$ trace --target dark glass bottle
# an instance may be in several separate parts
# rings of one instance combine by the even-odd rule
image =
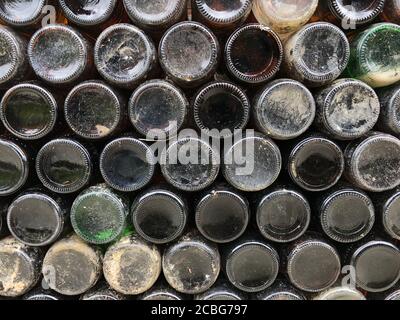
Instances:
[[[21,139],[28,140],[34,140],[43,138],[51,132],[55,126],[58,118],[58,104],[54,96],[50,91],[35,83],[24,83],[12,87],[5,93],[1,101],[0,108],[0,117],[6,129],[15,136]]]
[[[373,195],[373,198],[377,214],[377,218],[380,228],[382,228],[384,232],[392,238],[400,241],[400,189],[397,189]]]
[[[390,293],[385,297],[385,300],[390,301],[395,301],[400,300],[400,289],[397,289]]]
[[[28,55],[31,66],[38,77],[52,85],[58,86],[63,85],[67,86],[87,78],[91,73],[93,64],[92,53],[92,48],[90,44],[79,32],[68,26],[57,24],[46,26],[38,30],[31,38],[28,47]]]
[[[208,143],[200,139],[191,137],[181,138],[173,142],[166,148],[162,151],[161,158],[161,170],[164,177],[171,185],[180,190],[192,192],[203,190],[212,184],[217,177],[220,165],[220,157],[217,151],[212,148]]]
[[[65,297],[51,290],[42,288],[43,287],[39,286],[38,287],[25,294],[22,298],[22,300],[37,301],[54,301],[65,300]]]
[[[47,252],[44,259],[42,269],[44,280],[50,289],[67,296],[72,296],[79,295],[87,291],[96,284],[101,275],[102,261],[102,256],[99,249],[84,242],[76,235],[72,235],[53,244]]]
[[[250,102],[245,92],[234,84],[223,81],[218,81],[207,85],[199,90],[194,99],[192,108],[195,122],[198,128],[208,135],[214,138],[227,138],[232,136],[236,130],[241,130],[245,128],[249,120],[250,114]]]
[[[263,236],[268,240],[281,243],[287,243],[295,240],[305,233],[310,223],[311,215],[311,209],[308,201],[303,194],[292,188],[281,187],[277,187],[257,196],[255,213],[257,226]]]
[[[7,216],[7,221],[8,227],[12,235],[19,241],[29,246],[46,246],[56,241],[61,235],[68,224],[67,220],[69,212],[69,208],[68,201],[57,196],[50,194],[39,189],[30,189],[19,195],[9,206]]]
[[[350,186],[343,185],[335,188],[322,196],[319,200],[316,210],[319,216],[320,222],[323,230],[328,237],[340,243],[349,243],[358,241],[365,237],[371,230],[374,225],[375,219],[375,210],[372,202],[367,194]]]
[[[395,85],[378,90],[377,92],[379,96],[381,105],[381,110],[380,115],[377,126],[379,130],[395,135],[400,135],[400,84],[395,84]]]
[[[383,20],[397,24],[400,24],[400,1],[398,0],[386,0],[385,4],[384,9],[381,16],[382,16]]]
[[[88,150],[81,144],[75,140],[61,138],[50,141],[40,149],[36,158],[36,169],[37,175],[44,186],[50,190],[57,193],[73,193],[78,191],[84,187],[89,182],[93,170],[91,157]]]
[[[348,145],[345,151],[346,165],[346,176],[349,181],[361,189],[373,192],[380,192],[390,190],[396,187],[400,184],[400,140],[390,135],[377,132],[373,132],[359,140],[353,142]]]
[[[218,243],[227,243],[235,240],[241,236],[245,231],[248,225],[250,216],[249,204],[246,198],[231,188],[224,185],[218,185],[200,196],[200,200],[196,203],[195,218],[197,228],[204,237],[211,241]]]
[[[311,191],[321,191],[329,189],[337,183],[341,177],[344,170],[344,158],[343,153],[339,146],[334,142],[320,135],[310,135],[296,144],[289,154],[287,164],[288,171],[291,178],[297,185],[306,190]]]
[[[117,193],[103,184],[99,185],[93,186],[83,191],[75,200],[71,209],[71,222],[75,233],[87,242],[100,245],[112,242],[122,235],[127,224],[127,217],[129,213],[129,201],[123,196]]]
[[[158,32],[162,31],[183,19],[186,18],[187,2],[186,0],[151,1],[129,0],[123,0],[125,8],[130,18],[134,24],[146,30],[154,31]]]
[[[224,0],[190,0],[192,9],[193,19],[201,22],[213,29],[217,31],[227,31],[238,27],[245,22],[251,11],[252,7],[252,0],[232,0],[228,1]]]
[[[5,236],[9,234],[9,232],[6,219],[7,215],[8,205],[9,207],[9,201],[3,199],[1,202],[0,207],[0,239],[4,238]]]
[[[276,33],[271,28],[258,24],[249,24],[238,29],[231,35],[226,44],[225,51],[225,60],[228,70],[233,77],[245,83],[252,84],[258,84],[266,82],[275,76],[279,70],[283,59],[283,49],[281,41]]]
[[[148,184],[152,179],[154,174],[156,161],[150,147],[143,142],[137,139],[129,137],[123,137],[115,140],[106,145],[100,157],[100,170],[104,180],[105,180],[108,185],[117,190],[124,192],[129,192],[139,190]]]
[[[86,81],[74,87],[69,93],[65,100],[64,109],[65,120],[73,132],[82,138],[95,140],[105,138],[113,135],[123,127],[126,117],[126,102],[122,96],[108,85],[100,81]]]
[[[209,289],[217,280],[220,270],[220,257],[217,246],[207,241],[196,232],[189,232],[182,237],[176,242],[168,247],[164,253],[162,261],[163,272],[166,279],[170,286],[179,292],[187,294],[199,294]]]
[[[259,292],[267,288],[273,284],[278,274],[279,268],[279,256],[276,250],[271,246],[265,242],[249,236],[246,236],[224,248],[223,254],[224,272],[231,283],[237,288],[242,291],[250,293]]]
[[[400,59],[398,59],[400,52],[400,26],[392,23],[379,23],[371,26],[354,37],[351,42],[351,58],[346,73],[349,77],[358,79],[365,82],[374,88],[383,87],[396,83],[400,80]]]
[[[12,237],[8,237],[0,241],[0,296],[13,298],[18,297],[24,294],[34,287],[39,280],[40,276],[40,267],[42,260],[43,253],[39,248],[29,247]]]
[[[27,181],[30,169],[29,161],[30,159],[26,149],[21,147],[15,143],[8,140],[0,139],[0,196],[7,196],[12,194],[19,190]]]
[[[162,283],[161,285],[157,285],[152,288],[143,294],[140,298],[140,300],[157,301],[169,301],[184,300],[184,296],[174,290],[167,284]]]
[[[178,194],[162,187],[154,187],[137,196],[132,205],[131,212],[135,231],[143,238],[153,243],[162,244],[173,241],[179,237],[185,229],[188,217],[188,206],[185,199]]]
[[[247,133],[242,137],[235,137],[233,145],[228,148],[224,156],[223,174],[225,178],[231,185],[240,190],[247,192],[253,192],[262,190],[268,187],[275,182],[279,175],[282,165],[282,160],[280,151],[278,147],[272,140],[260,133]]]
[[[152,287],[156,282],[161,272],[161,256],[159,251],[156,246],[148,243],[138,237],[131,235],[122,238],[117,242],[108,248],[105,254],[103,262],[103,272],[106,280],[113,289],[122,294],[129,295],[136,295],[144,293]]]
[[[185,122],[187,116],[189,103],[185,95],[180,89],[170,82],[163,80],[151,80],[140,85],[133,93],[129,102],[129,114],[131,122],[136,130],[142,135],[152,139],[157,137],[160,140],[169,138],[173,134],[180,130]]]
[[[30,68],[26,54],[27,46],[27,42],[10,28],[4,26],[0,26],[0,44],[1,48],[0,57],[0,87],[6,87],[14,84],[30,76]],[[1,3],[0,5],[0,13],[1,11]]]
[[[298,290],[292,286],[286,281],[279,279],[270,287],[261,292],[257,293],[258,294],[254,297],[258,300],[276,301],[279,300],[294,301],[303,300],[307,300],[305,296]]]
[[[367,239],[363,242],[356,245],[352,248],[350,248],[345,259],[348,264],[349,265],[354,268],[355,282],[358,287],[368,292],[383,292],[393,287],[400,280],[400,251],[397,245],[376,238],[372,240]]]
[[[94,50],[94,62],[99,73],[106,81],[113,85],[127,89],[132,89],[152,74],[156,63],[156,50],[152,41],[145,33],[133,25],[127,24],[115,24],[104,30],[97,39]]]
[[[316,236],[307,234],[286,248],[282,256],[288,257],[283,266],[286,270],[289,279],[294,286],[303,291],[313,293],[324,291],[332,286],[337,280],[341,271],[341,261],[338,253],[335,248],[323,240],[318,239]]]
[[[287,140],[296,138],[308,130],[314,120],[316,112],[316,105],[312,94],[302,83],[289,79],[280,79],[271,82],[264,87],[254,98],[253,109],[253,116],[257,129],[267,135],[274,139],[281,140]]]
[[[329,83],[338,78],[345,69],[348,63],[350,56],[350,47],[346,35],[337,27],[329,23],[322,22],[308,24],[290,37],[285,44],[284,57],[284,71],[291,78],[297,80],[310,87],[318,87]]]
[[[362,293],[356,289],[348,286],[340,286],[336,287],[333,287],[319,294],[312,299],[315,300],[323,300],[334,301],[338,300],[353,301],[357,301],[355,300],[361,301],[366,300],[366,298],[363,293]]]
[[[160,42],[159,49],[159,57],[161,66],[164,70],[168,77],[182,87],[195,87],[209,80],[215,73],[218,63],[220,52],[218,40],[212,32],[208,28],[197,22],[185,21],[172,26],[164,35]]]
[[[320,130],[332,137],[341,140],[350,140],[359,138],[371,130],[375,125],[378,120],[380,109],[380,104],[378,96],[373,89],[366,84],[358,80],[352,79],[339,79],[334,82],[317,93],[315,98],[317,105],[317,112],[316,123]]]
[[[43,9],[45,5],[47,5],[49,1],[45,0],[20,0],[16,1],[2,1],[0,4],[0,20],[9,25],[13,27],[23,28],[32,27],[38,24],[42,18],[44,14]]]
[[[194,297],[195,300],[212,301],[226,301],[243,300],[247,300],[244,294],[222,280],[219,280],[213,287],[203,293],[199,294]]]
[[[95,301],[111,301],[128,300],[126,299],[128,298],[121,294],[109,287],[109,286],[105,281],[101,281],[94,287],[81,296],[80,300]]]

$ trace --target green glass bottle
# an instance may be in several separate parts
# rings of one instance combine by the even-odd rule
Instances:
[[[390,23],[379,23],[371,26],[356,36],[351,42],[351,57],[346,72],[348,76],[361,80],[375,88],[380,87],[384,87],[395,83],[400,80],[400,26]]]

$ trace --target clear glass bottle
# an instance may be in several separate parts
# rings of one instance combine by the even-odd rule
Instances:
[[[56,125],[58,117],[58,104],[56,99],[49,90],[36,83],[23,83],[14,86],[5,93],[0,103],[0,117],[6,129],[12,134],[18,138],[25,140],[35,140],[40,139],[48,135]]]
[[[303,189],[314,192],[327,190],[332,187],[338,182],[342,175],[344,170],[344,158],[343,153],[339,146],[334,142],[318,134],[311,134],[295,144],[288,155],[287,164],[288,171],[291,178],[295,183]]]
[[[114,241],[123,234],[127,223],[127,217],[129,214],[129,202],[126,197],[117,193],[113,190],[102,183],[101,185],[93,186],[83,191],[75,200],[71,208],[71,214],[70,212],[72,227],[77,235],[87,242],[98,245],[110,243]]]
[[[195,219],[197,228],[204,237],[211,241],[218,243],[226,243],[234,241],[244,233],[248,225],[250,218],[250,213],[248,201],[245,197],[228,186],[222,185],[218,185],[202,194],[196,204],[195,215]]]
[[[29,0],[7,1],[1,1],[0,8],[0,20],[14,28],[27,28],[34,27],[39,24],[44,15],[43,8],[50,2],[46,0]]]
[[[122,238],[107,249],[103,262],[103,272],[106,280],[111,287],[118,292],[125,295],[136,295],[144,293],[152,287],[156,282],[161,272],[161,256],[159,251],[156,246],[149,243],[134,235],[130,235]]]
[[[164,177],[168,183],[179,190],[193,192],[203,190],[212,184],[216,179],[218,175],[220,166],[220,158],[219,153],[215,150],[205,141],[198,138],[190,137],[181,138],[173,142],[161,152],[161,170]]]
[[[37,175],[44,186],[53,192],[67,194],[77,192],[89,183],[91,177],[93,172],[93,167],[92,158],[88,150],[80,143],[74,140],[70,139],[59,138],[51,141],[44,145],[39,151],[36,158],[36,171]]]
[[[189,88],[198,86],[211,79],[215,72],[219,61],[220,49],[218,40],[211,30],[199,23],[190,21],[186,21],[177,24],[168,29],[161,40],[159,46],[159,58],[161,66],[169,78],[181,87]]]
[[[149,184],[153,177],[155,170],[156,161],[153,153],[150,147],[140,140],[130,137],[121,137],[107,144],[100,156],[100,170],[104,180],[111,187],[122,192],[129,192],[138,190]]]
[[[7,222],[8,228],[13,236],[19,241],[29,246],[38,246],[40,247],[49,245],[57,240],[68,228],[68,223],[69,205],[68,200],[58,197],[47,192],[44,192],[40,189],[29,189],[17,197],[10,205],[7,212]]]
[[[63,85],[67,86],[87,78],[91,74],[93,64],[91,44],[76,30],[68,26],[60,24],[52,24],[44,27],[38,30],[31,38],[28,47],[28,53],[29,61],[36,75],[43,80],[52,85],[57,86]]]
[[[271,28],[280,35],[284,37],[291,33],[296,31],[299,29],[310,20],[317,8],[318,4],[318,0],[300,0],[302,1],[294,0],[283,1],[265,0],[253,0],[253,12],[259,23],[269,26]]]
[[[398,0],[386,0],[384,8],[381,17],[382,17],[384,21],[391,22],[396,24],[400,24],[400,1]]]
[[[241,191],[250,192],[260,191],[268,187],[276,181],[280,173],[282,165],[282,160],[280,151],[277,145],[271,139],[260,133],[256,132],[254,133],[247,133],[242,137],[236,137],[232,146],[227,149],[224,156],[223,174],[228,183]]]
[[[133,25],[121,23],[110,26],[101,33],[97,39],[94,50],[94,62],[97,69],[101,76],[108,82],[113,85],[126,89],[133,89],[140,83],[151,75],[156,64],[157,53],[152,40],[141,30]]]
[[[1,48],[0,53],[0,86],[1,88],[10,86],[30,77],[31,71],[26,54],[27,46],[27,41],[11,29],[5,26],[0,26],[0,44]],[[1,3],[0,5],[0,13],[1,11]]]
[[[395,135],[400,135],[400,85],[396,83],[395,85],[384,88],[377,90],[378,95],[380,99],[381,107],[380,117],[378,121],[377,128],[382,131]]]
[[[199,294],[206,291],[213,286],[217,279],[220,271],[220,257],[217,246],[201,237],[197,232],[189,232],[182,237],[176,242],[167,247],[163,255],[162,264],[164,275],[170,286],[180,293],[191,294]]]
[[[256,300],[261,300],[274,301],[281,300],[292,301],[307,300],[305,296],[298,290],[286,281],[281,279],[277,279],[271,287],[268,288],[263,291],[256,294]]]
[[[28,154],[26,149],[9,140],[0,139],[0,197],[7,196],[12,194],[16,192],[23,187],[28,179],[29,174],[30,170],[30,157]]]
[[[129,114],[130,120],[135,129],[142,135],[148,137],[149,139],[156,138],[157,135],[160,135],[159,139],[168,138],[181,129],[186,120],[188,111],[189,103],[183,91],[169,81],[161,80],[150,80],[140,85],[133,93],[129,101]]]
[[[319,294],[315,297],[314,296],[314,300],[321,300],[334,301],[339,300],[344,301],[342,300],[349,301],[362,301],[366,300],[366,298],[363,293],[354,288],[345,286],[340,286],[336,287],[333,287]]]
[[[279,79],[269,83],[255,96],[252,109],[254,121],[258,130],[276,140],[286,140],[293,139],[301,135],[308,130],[314,120],[316,112],[316,106],[313,95],[304,85],[297,81],[289,79]]]
[[[299,238],[305,233],[309,226],[311,218],[311,210],[309,202],[303,194],[291,187],[276,187],[257,196],[255,213],[257,226],[262,236],[271,241],[281,243],[285,243],[293,241]]]
[[[319,87],[327,84],[338,78],[345,69],[348,63],[350,56],[350,46],[346,36],[339,28],[332,24],[324,22],[317,22],[315,23],[307,24],[289,38],[285,44],[283,70],[290,78],[297,80],[309,87]]]
[[[14,298],[21,296],[26,293],[36,285],[40,277],[40,267],[43,257],[43,252],[38,248],[28,246],[18,241],[14,238],[10,236],[0,241],[0,283],[2,284],[0,287],[0,296]]]
[[[119,293],[111,288],[105,281],[100,281],[96,286],[85,293],[81,296],[80,300],[91,301],[114,301],[127,300],[127,297]]]
[[[162,244],[174,241],[182,234],[187,224],[189,210],[185,199],[181,195],[162,187],[153,187],[138,195],[131,206],[131,213],[135,231],[143,238],[150,242],[158,244]]]
[[[400,185],[400,140],[390,135],[377,132],[372,132],[366,136],[349,144],[345,150],[346,166],[346,178],[356,186],[364,190],[372,192],[381,192],[390,190]]]
[[[162,280],[161,284],[156,285],[146,292],[141,296],[140,295],[140,300],[155,301],[175,301],[184,300],[185,297],[181,294],[177,292],[173,289],[167,284],[163,281]]]
[[[223,266],[225,274],[233,286],[244,292],[252,293],[259,292],[267,288],[273,284],[277,277],[279,269],[279,256],[276,250],[267,243],[249,235],[245,236],[223,249]]]
[[[219,81],[208,84],[200,89],[195,96],[192,106],[195,124],[201,131],[214,138],[228,138],[234,135],[235,130],[241,130],[246,127],[250,117],[250,102],[245,92],[233,83],[223,81]]]
[[[249,84],[259,84],[264,83],[274,77],[280,69],[283,58],[283,47],[278,35],[274,31],[268,27],[260,24],[248,24],[234,31],[227,42],[225,48],[225,63],[230,74],[239,81]]]
[[[106,138],[112,136],[117,132],[121,130],[124,125],[126,118],[126,102],[121,94],[103,82],[95,80],[91,80],[82,83],[76,86],[70,91],[65,100],[64,107],[64,111],[65,119],[68,125],[73,132],[82,138],[94,140]]]
[[[70,296],[74,296],[82,294],[87,291],[95,285],[101,276],[102,260],[102,255],[99,248],[89,245],[75,235],[71,235],[53,244],[47,252],[43,261],[42,270],[45,282],[49,288],[63,295]]]
[[[359,138],[369,132],[374,127],[378,120],[380,112],[380,104],[378,96],[372,88],[366,84],[358,80],[352,79],[340,79],[335,81],[317,93],[315,97],[317,105],[317,112],[316,123],[320,130],[333,138],[340,140],[350,140]]]
[[[351,42],[351,58],[346,73],[349,77],[358,79],[368,84],[374,88],[387,86],[395,83],[400,80],[400,26],[390,23],[378,23],[371,26],[354,37]]]

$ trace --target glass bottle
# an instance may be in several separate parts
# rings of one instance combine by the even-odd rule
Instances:
[[[21,296],[34,287],[39,280],[40,276],[40,267],[43,257],[43,253],[39,248],[29,247],[10,236],[0,241],[0,296],[14,298]]]
[[[37,301],[53,301],[66,300],[66,297],[64,297],[56,292],[53,291],[48,289],[45,289],[40,286],[38,286],[38,287],[32,290],[25,294],[22,298],[22,300]]]
[[[19,0],[17,1],[2,1],[0,5],[0,20],[14,28],[26,28],[33,27],[39,24],[44,15],[43,8],[50,2],[46,0]]]
[[[350,56],[350,47],[346,36],[339,28],[332,24],[324,22],[317,22],[315,23],[307,24],[289,38],[285,44],[283,70],[292,79],[297,80],[309,87],[319,87],[327,84],[338,78],[345,69],[348,63]]]
[[[182,237],[176,242],[167,247],[162,260],[162,266],[165,277],[170,286],[180,293],[191,294],[199,294],[209,289],[217,280],[220,270],[220,256],[216,245],[206,240],[196,232],[189,232]]]
[[[380,99],[381,106],[381,110],[380,115],[377,126],[379,130],[395,135],[400,135],[400,84],[395,84],[395,85],[384,88],[377,90],[378,95]]]
[[[100,157],[100,170],[104,180],[110,187],[123,192],[129,192],[139,190],[148,184],[152,180],[155,170],[156,160],[150,147],[140,140],[130,137],[123,137],[112,141],[106,145]]]
[[[241,292],[234,288],[225,281],[221,279],[212,287],[208,290],[202,293],[195,296],[193,300],[212,301],[227,301],[242,300],[246,300],[245,295]]]
[[[87,291],[95,285],[101,276],[102,260],[102,255],[99,249],[88,244],[83,241],[76,235],[71,235],[53,244],[47,252],[44,259],[42,269],[44,280],[49,288],[63,295],[70,296],[74,296],[79,295]]]
[[[126,102],[122,96],[107,84],[101,81],[91,80],[82,83],[74,87],[69,93],[65,100],[64,107],[64,111],[65,119],[68,125],[73,132],[82,138],[94,140],[106,138],[112,136],[123,127],[126,117]]]
[[[349,77],[358,79],[365,82],[374,88],[383,87],[393,84],[400,80],[400,26],[390,23],[378,23],[371,26],[357,35],[351,42],[351,58],[346,73]]]
[[[310,20],[317,8],[318,4],[318,0],[303,0],[299,1],[295,0],[284,1],[264,0],[253,0],[253,12],[258,22],[271,28],[280,35],[284,37],[291,33],[296,31],[299,29]]]
[[[149,243],[134,235],[130,235],[122,238],[107,249],[104,257],[103,266],[103,272],[106,280],[113,289],[122,294],[129,295],[136,295],[144,293],[152,287],[156,282],[161,272],[161,256],[159,251],[156,246]]]
[[[28,47],[28,55],[31,66],[38,77],[50,84],[56,86],[63,85],[67,86],[82,80],[90,75],[93,65],[92,60],[92,48],[90,43],[77,31],[71,27],[60,24],[52,24],[44,27],[38,30],[31,38]]]
[[[240,190],[247,192],[251,192],[260,191],[268,187],[276,181],[280,173],[282,165],[282,160],[280,151],[277,145],[271,139],[260,133],[257,132],[253,133],[247,133],[242,137],[235,137],[234,143],[225,151],[223,170],[223,174],[228,183]]]
[[[1,48],[0,53],[0,87],[3,88],[17,83],[30,76],[31,71],[26,54],[27,46],[27,41],[10,28],[5,26],[0,26],[0,44]],[[0,13],[1,11],[1,3],[0,5]]]
[[[69,204],[67,200],[44,191],[38,188],[29,189],[18,196],[10,205],[7,212],[7,220],[8,228],[13,236],[19,241],[29,246],[38,246],[40,247],[49,245],[57,240],[67,228],[68,224]]]
[[[377,214],[377,218],[379,225],[387,235],[396,240],[400,240],[400,191],[398,187],[396,189],[389,191],[373,195],[372,198],[374,202]]]
[[[103,184],[90,187],[82,192],[75,200],[71,208],[71,221],[73,229],[77,235],[87,242],[98,245],[112,242],[122,235],[127,224],[127,217],[129,213],[129,200]]]
[[[244,23],[251,12],[252,6],[252,0],[233,0],[229,1],[221,0],[190,0],[192,5],[191,7],[194,20],[202,22],[209,27],[218,31],[225,31],[235,29]]]
[[[311,209],[308,201],[304,195],[296,190],[292,187],[276,187],[257,196],[255,213],[257,226],[262,236],[268,240],[280,243],[285,243],[293,241],[299,238],[305,233],[309,226],[311,218]]]
[[[381,15],[384,21],[391,22],[396,24],[400,24],[400,1],[398,0],[386,0],[382,15]]]
[[[276,250],[271,246],[265,242],[248,235],[225,247],[223,253],[223,266],[225,274],[232,285],[242,291],[250,293],[259,292],[267,288],[273,284],[278,274],[279,268],[279,256]]]
[[[248,201],[245,197],[228,186],[222,185],[218,185],[202,194],[196,204],[195,215],[195,219],[197,228],[204,237],[211,241],[218,243],[226,243],[234,241],[244,233],[248,225],[250,217],[250,213]]]
[[[186,21],[177,24],[168,29],[161,40],[159,46],[159,57],[161,66],[169,78],[181,87],[190,88],[198,86],[209,80],[214,74],[218,64],[220,52],[220,48],[218,40],[211,30],[199,23],[190,21]]]
[[[225,48],[225,63],[230,74],[239,81],[249,84],[259,84],[264,83],[274,77],[280,69],[283,57],[283,49],[281,41],[276,33],[268,27],[260,24],[248,24],[234,31],[227,42]]]
[[[135,231],[143,238],[152,243],[161,244],[167,243],[173,241],[179,237],[185,229],[188,218],[188,206],[185,199],[180,195],[165,188],[161,187],[153,187],[138,195],[132,204],[131,211],[132,218]]]
[[[140,300],[157,301],[171,301],[184,300],[184,296],[173,289],[167,284],[163,283],[166,281],[162,281],[161,284],[156,285],[154,286],[149,290],[144,293],[140,298]]]
[[[101,76],[108,82],[113,85],[126,89],[132,89],[152,74],[156,63],[156,50],[152,41],[143,31],[132,25],[123,23],[113,25],[104,30],[97,39],[94,50],[94,62],[97,69]]]
[[[288,282],[281,279],[277,279],[272,286],[256,294],[255,298],[258,300],[276,301],[277,300],[295,301],[302,300],[307,300],[305,296],[298,290],[288,283]]]
[[[314,300],[326,300],[333,301],[337,300],[354,301],[361,301],[366,300],[366,298],[363,293],[354,288],[349,287],[345,286],[340,286],[338,287],[333,287],[319,294],[315,297],[314,296]]]
[[[0,104],[0,117],[6,129],[12,134],[20,139],[29,140],[35,140],[40,139],[46,136],[52,131],[56,124],[58,117],[58,105],[57,101],[51,92],[47,89],[35,83],[23,83],[14,86],[5,93]]]
[[[150,80],[140,85],[133,93],[129,101],[129,114],[130,120],[135,129],[142,135],[151,139],[158,135],[162,136],[158,139],[166,139],[181,129],[185,122],[187,117],[189,103],[183,91],[169,81],[161,80]]]
[[[299,186],[303,189],[314,192],[327,190],[336,184],[342,176],[344,169],[344,158],[343,153],[339,146],[334,142],[318,134],[311,134],[295,144],[288,155],[287,166],[291,179]]]
[[[214,138],[227,138],[232,136],[236,130],[241,130],[245,128],[250,118],[250,102],[245,92],[233,83],[222,81],[218,81],[207,85],[201,88],[195,96],[192,108],[195,122],[198,128],[208,135]]]
[[[345,151],[346,165],[346,178],[356,186],[364,190],[372,192],[381,192],[390,190],[400,185],[400,140],[390,135],[377,132],[372,132],[361,139],[353,142],[348,145]]]
[[[111,288],[110,287],[105,281],[101,281],[93,288],[88,291],[82,295],[80,299],[82,300],[91,301],[114,301],[127,300],[127,297],[119,293]]]
[[[218,152],[207,142],[198,138],[190,137],[184,137],[173,142],[162,151],[161,158],[161,170],[164,177],[168,183],[179,190],[193,192],[203,190],[212,184],[215,180],[219,172],[220,164],[220,157]]]
[[[296,138],[306,132],[313,122],[315,117],[316,110],[316,106],[313,95],[304,85],[297,81],[289,79],[279,79],[269,83],[255,96],[253,104],[253,116],[257,129],[272,138],[278,140],[287,140]]]
[[[71,139],[58,138],[47,143],[40,149],[36,158],[36,169],[37,175],[44,186],[53,192],[67,194],[77,192],[89,183],[93,170],[92,158],[88,150],[80,143]]]

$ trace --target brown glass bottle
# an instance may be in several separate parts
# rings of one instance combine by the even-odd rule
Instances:
[[[281,41],[276,33],[268,27],[260,24],[248,24],[238,29],[231,35],[226,44],[225,51],[225,60],[229,73],[238,80],[250,84],[258,84],[266,82],[275,76],[279,70],[283,59],[283,49]]]
[[[400,1],[398,0],[386,0],[385,6],[381,16],[385,21],[394,23],[399,24],[400,22]]]

